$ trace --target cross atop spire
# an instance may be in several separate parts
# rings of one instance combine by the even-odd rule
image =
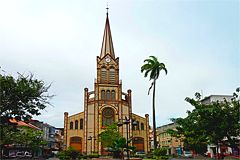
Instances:
[[[107,7],[107,14],[105,26],[103,38],[101,51],[100,56],[100,58],[102,58],[107,54],[111,55],[113,59],[114,58],[115,58],[114,50],[113,45],[111,33],[109,21],[108,14],[108,4]]]
[[[108,16],[108,9],[109,11],[108,3],[107,1],[107,8],[106,6],[107,13],[106,13]]]

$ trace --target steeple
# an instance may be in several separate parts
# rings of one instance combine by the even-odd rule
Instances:
[[[109,21],[108,14],[108,7],[107,9],[107,14],[105,26],[103,38],[101,51],[100,58],[102,58],[106,55],[108,54],[111,55],[112,58],[115,58],[114,50],[113,45],[111,33]]]

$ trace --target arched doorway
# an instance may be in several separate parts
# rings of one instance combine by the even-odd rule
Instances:
[[[141,152],[139,151],[144,152],[144,138],[140,137],[134,137],[132,143],[134,144],[132,145],[136,147],[136,151]]]
[[[70,146],[72,147],[81,153],[82,153],[82,138],[80,137],[74,136],[76,137],[71,137],[70,140]]]

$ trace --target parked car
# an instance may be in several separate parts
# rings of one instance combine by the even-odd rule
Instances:
[[[138,151],[138,153],[137,151],[135,155],[138,156],[145,156],[145,152],[142,151]]]
[[[16,155],[17,158],[24,158],[25,157],[25,153],[23,152],[17,152]]]
[[[26,159],[27,158],[31,158],[32,156],[32,154],[31,153],[26,151],[25,154]]]
[[[11,158],[16,158],[16,153],[14,152],[10,152],[8,157]]]
[[[192,152],[190,151],[184,151],[183,153],[183,157],[186,158],[193,158]]]

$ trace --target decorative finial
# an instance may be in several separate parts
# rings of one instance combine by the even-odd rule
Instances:
[[[107,1],[107,8],[106,6],[107,13],[106,13],[108,16],[108,9],[109,11],[108,3]]]

